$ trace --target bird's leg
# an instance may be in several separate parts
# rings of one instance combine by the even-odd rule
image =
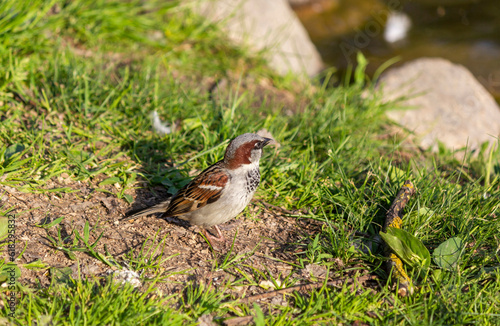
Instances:
[[[225,242],[226,240],[224,236],[221,231],[217,225],[215,225],[214,228],[216,229],[218,236],[218,241],[222,241]]]
[[[216,230],[218,235],[217,237],[210,234],[206,229],[202,227],[202,231],[205,236],[213,247],[217,247],[218,246],[214,244],[213,241],[221,242],[225,242],[226,240],[219,228],[216,226],[214,226]]]

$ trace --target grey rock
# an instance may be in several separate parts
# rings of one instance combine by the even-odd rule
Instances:
[[[213,317],[208,314],[203,314],[205,315],[200,316],[197,321],[199,326],[217,326],[217,324],[213,321]]]
[[[305,267],[302,271],[303,277],[309,279],[311,276],[317,278],[323,278],[326,276],[327,270],[325,266],[314,264],[309,264],[305,266]]]
[[[306,74],[312,77],[322,69],[323,65],[320,55],[312,43],[305,29],[297,18],[286,0],[187,0],[194,2],[193,10],[213,23],[222,24],[229,38],[238,44],[245,44],[255,51],[260,51],[264,50],[264,54],[270,66],[280,74],[285,74],[290,72],[298,74]]]
[[[500,110],[494,99],[465,67],[450,62],[440,58],[422,58],[410,62],[400,67],[391,69],[383,74],[377,86],[382,92],[384,101],[390,101],[401,100],[395,106],[409,108],[405,110],[396,110],[388,111],[387,116],[414,133],[420,146],[437,150],[439,140],[449,149],[456,150],[466,147],[470,149],[478,149],[481,144],[486,141],[495,142],[500,134]]]

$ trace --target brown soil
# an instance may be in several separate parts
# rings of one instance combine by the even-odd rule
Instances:
[[[123,256],[132,249],[138,250],[148,237],[156,244],[165,236],[164,257],[173,256],[161,265],[160,273],[165,276],[164,282],[158,283],[158,287],[165,295],[184,289],[184,283],[191,280],[218,286],[237,276],[216,269],[215,262],[221,263],[229,250],[230,245],[218,251],[212,250],[196,228],[174,219],[166,220],[149,216],[130,222],[120,222],[127,211],[159,202],[167,191],[162,187],[153,188],[157,197],[153,196],[151,191],[146,189],[131,190],[126,192],[134,197],[134,205],[129,205],[126,201],[96,190],[99,179],[89,183],[60,179],[48,183],[46,189],[68,187],[76,191],[71,193],[43,194],[23,193],[14,188],[3,186],[3,205],[17,207],[12,213],[16,215],[17,255],[25,245],[27,249],[17,263],[21,268],[21,283],[30,286],[49,286],[51,279],[47,269],[37,270],[26,269],[21,265],[40,260],[51,267],[70,267],[73,272],[73,277],[77,278],[79,268],[81,277],[89,278],[107,275],[113,268],[83,252],[73,251],[78,260],[72,260],[62,251],[55,248],[48,237],[57,238],[57,229],[61,229],[61,234],[68,246],[73,242],[75,229],[82,235],[85,222],[89,221],[91,228],[90,243],[94,242],[102,231],[103,235],[94,250],[106,254],[106,248],[116,261],[123,263]],[[303,270],[292,270],[292,266],[276,260],[295,262],[297,258],[295,252],[300,249],[295,243],[319,230],[320,224],[312,220],[284,216],[280,209],[271,209],[254,199],[244,212],[230,222],[220,226],[227,240],[231,240],[237,234],[232,255],[248,253],[245,264],[264,272],[268,270],[273,277],[282,279],[292,271],[299,282],[311,280],[311,266]],[[261,288],[252,286],[242,288],[246,296],[266,291]],[[61,216],[66,217],[59,225],[46,229],[36,225],[47,224]],[[244,270],[253,275],[250,268],[239,265]],[[146,278],[155,276],[146,272]],[[113,190],[111,184],[108,190]]]

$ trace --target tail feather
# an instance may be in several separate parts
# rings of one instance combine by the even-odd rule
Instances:
[[[158,204],[139,211],[132,214],[120,220],[122,221],[126,221],[136,219],[140,217],[150,215],[156,213],[164,213],[167,209],[172,199],[168,199]]]

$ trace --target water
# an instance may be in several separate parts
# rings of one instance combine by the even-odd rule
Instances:
[[[367,73],[372,74],[381,64],[398,55],[402,60],[396,65],[421,57],[441,57],[466,66],[487,89],[499,100],[500,96],[500,0],[415,0],[411,1],[387,0],[316,0],[314,6],[303,6],[294,8],[321,54],[326,64],[337,68],[340,72],[344,71],[349,63],[355,62],[356,51],[360,49],[370,62]],[[389,43],[383,38],[388,13],[392,11],[398,11],[407,15],[411,20],[411,25],[406,38],[395,43]]]

